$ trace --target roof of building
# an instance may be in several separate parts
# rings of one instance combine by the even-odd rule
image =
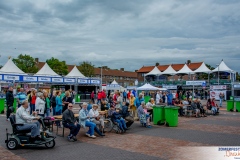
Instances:
[[[119,70],[107,69],[102,69],[102,73],[103,75],[112,76],[128,77],[136,78],[137,77],[137,73],[136,72],[126,71]],[[95,75],[100,75],[101,73],[101,68],[95,68],[94,71]],[[44,66],[45,62],[38,62],[37,65],[38,68],[40,69]],[[69,72],[74,68],[74,65],[67,65],[68,69],[68,73]]]
[[[195,62],[193,63],[187,64],[190,69],[194,71],[195,70],[200,67],[203,62]],[[151,71],[154,67],[155,66],[144,66],[137,71],[139,73],[147,73]],[[172,68],[177,71],[179,71],[182,67],[183,69],[184,64],[172,64]],[[161,72],[165,71],[168,67],[170,64],[168,65],[159,65],[158,68]]]

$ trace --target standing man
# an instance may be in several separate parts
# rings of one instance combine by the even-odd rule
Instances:
[[[225,97],[223,92],[220,92],[219,97],[220,101],[219,102],[219,106],[222,107],[222,101],[224,100],[224,96]]]
[[[156,97],[156,104],[159,104],[160,102],[160,98],[161,100],[160,95],[160,94],[161,93],[157,92]]]
[[[68,139],[70,142],[77,141],[76,135],[79,133],[80,127],[80,126],[77,121],[72,110],[73,106],[73,104],[71,103],[68,104],[68,109],[66,109],[63,113],[62,119],[62,123],[65,128],[69,128],[70,130],[70,134],[68,135]]]
[[[123,102],[126,102],[127,96],[127,94],[125,90],[124,89],[123,96]]]
[[[17,95],[18,108],[23,104],[21,103],[27,99],[26,93],[25,93],[23,88],[20,88],[20,91]]]
[[[6,100],[7,108],[6,115],[7,121],[9,121],[9,117],[12,111],[13,107],[14,100],[13,91],[13,87],[10,86],[7,93],[6,94]],[[11,107],[11,110],[10,108]]]

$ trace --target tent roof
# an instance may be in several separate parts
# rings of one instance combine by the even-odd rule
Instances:
[[[214,72],[218,72],[218,71],[222,72],[226,71],[224,72],[232,72],[233,70],[228,67],[223,60],[222,60],[218,67],[211,71]]]
[[[80,78],[85,77],[78,69],[75,65],[74,68],[64,77],[69,77]]]
[[[9,58],[6,64],[0,69],[0,73],[5,74],[13,74],[24,75],[28,75],[25,73],[14,64],[11,58]]]
[[[194,71],[195,73],[200,72],[210,73],[212,71],[205,65],[204,61],[199,68]]]
[[[181,73],[182,74],[194,74],[194,72],[186,65],[188,64],[185,64],[182,69],[177,72],[177,74]]]
[[[142,86],[137,88],[137,90],[162,90],[162,89],[155,87],[150,84],[147,83]]]
[[[160,75],[162,73],[158,68],[156,65],[150,72],[145,75],[145,76],[150,75]]]
[[[118,85],[118,84],[115,80],[114,78],[114,81],[110,84],[113,85]]]
[[[174,75],[178,73],[173,69],[171,65],[169,65],[169,67],[163,72],[161,73],[163,74],[167,74]]]
[[[51,69],[47,63],[43,64],[45,65],[33,76],[50,76],[61,77]]]

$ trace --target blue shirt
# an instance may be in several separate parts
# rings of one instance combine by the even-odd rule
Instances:
[[[123,97],[127,97],[127,93],[125,92],[123,92]]]
[[[92,104],[88,104],[87,109],[89,112],[92,108]]]
[[[144,98],[136,98],[134,102],[134,104],[137,108],[142,104],[140,103],[144,102]]]
[[[18,100],[19,98],[20,103],[22,103],[25,99],[26,101],[27,97],[25,93],[23,92],[19,92],[17,95]]]
[[[58,97],[57,95],[56,100],[56,109],[55,107],[56,112],[58,112],[62,111],[62,101],[59,95]]]

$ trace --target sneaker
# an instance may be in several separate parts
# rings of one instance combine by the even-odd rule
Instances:
[[[77,140],[76,136],[74,136],[71,138],[75,141],[77,141]]]
[[[8,119],[7,117],[6,121],[10,121],[9,117]]]
[[[86,133],[85,135],[89,137],[90,137],[90,134]]]
[[[73,138],[68,136],[68,141],[73,142],[74,142],[74,139]]]
[[[97,137],[94,135],[88,137],[95,139]]]
[[[153,127],[149,125],[147,126],[145,127],[147,128],[151,128]]]

